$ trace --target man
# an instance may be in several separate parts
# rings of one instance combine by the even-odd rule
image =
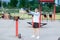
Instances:
[[[34,33],[32,36],[33,38],[36,37],[36,39],[39,39],[39,23],[40,19],[39,21],[40,15],[39,8],[35,8],[35,12],[33,12],[29,10],[30,11],[27,10],[28,13],[33,15],[33,21],[32,22]]]

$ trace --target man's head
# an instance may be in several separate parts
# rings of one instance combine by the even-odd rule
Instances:
[[[35,8],[35,12],[39,12],[39,8]]]

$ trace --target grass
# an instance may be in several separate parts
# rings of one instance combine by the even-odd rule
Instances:
[[[60,19],[60,15],[57,14],[56,17],[56,19]]]
[[[14,13],[11,13],[11,16],[14,16],[14,15],[19,16],[20,18],[29,19],[33,17],[31,15],[28,15],[28,14],[18,14],[18,13],[15,14]],[[56,14],[56,20],[60,20],[60,13],[59,14]],[[48,18],[49,19],[49,17]],[[43,16],[42,17],[43,17]],[[44,19],[44,18],[43,19]]]
[[[32,17],[31,15],[28,15],[28,14],[10,13],[10,15],[13,17],[15,16],[19,16],[20,18],[24,18],[24,19],[31,19]],[[60,13],[58,13],[56,14],[56,20],[60,20]],[[0,15],[0,17],[2,16]],[[1,13],[0,13],[1,14]],[[44,18],[43,18],[44,19]],[[49,18],[48,18],[49,19]]]
[[[32,16],[27,14],[20,14],[16,13],[16,14],[11,13],[11,16],[19,16],[21,18],[28,19],[32,18]]]

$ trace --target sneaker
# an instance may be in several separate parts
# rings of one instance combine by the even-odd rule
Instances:
[[[41,37],[37,36],[36,39],[39,39]]]
[[[34,36],[36,35],[32,35],[32,38],[36,37]]]

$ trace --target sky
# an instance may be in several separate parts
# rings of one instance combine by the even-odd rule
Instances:
[[[3,0],[1,1],[9,2],[11,0]]]
[[[55,0],[56,5],[57,4],[57,0]]]

